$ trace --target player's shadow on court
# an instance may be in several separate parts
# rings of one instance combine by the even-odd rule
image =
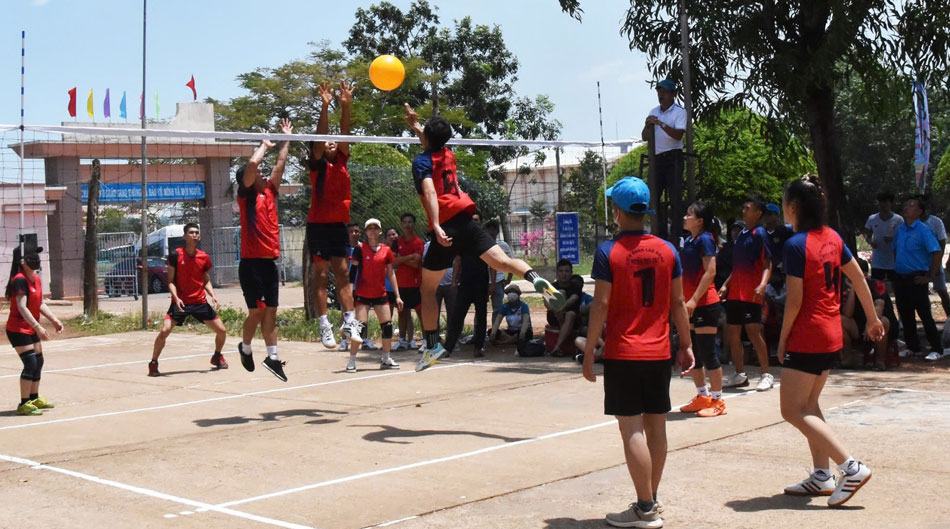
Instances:
[[[410,444],[410,441],[401,441],[395,439],[404,439],[431,436],[451,435],[462,436],[471,436],[484,438],[501,440],[507,443],[521,441],[528,438],[520,438],[508,437],[500,435],[474,431],[448,430],[408,430],[386,425],[352,425],[349,427],[378,428],[381,430],[368,433],[363,436],[364,440],[375,442],[394,444]]]
[[[544,529],[577,529],[600,528],[608,527],[603,518],[595,519],[579,520],[572,518],[557,518],[545,520],[545,524]]]
[[[797,510],[801,511],[812,510],[828,510],[826,497],[813,498],[805,496],[794,496],[781,493],[770,496],[763,496],[741,500],[733,500],[723,504],[737,512],[754,512],[780,510]],[[846,505],[835,508],[841,510],[865,510],[862,505]]]
[[[281,411],[261,413],[259,418],[253,417],[235,416],[210,419],[198,419],[193,421],[198,427],[206,427],[228,425],[236,425],[252,423],[263,423],[298,417],[311,417],[315,419],[307,421],[303,424],[331,424],[339,421],[339,418],[335,418],[325,417],[325,415],[346,415],[348,412],[343,412],[330,410],[310,409],[294,409]]]

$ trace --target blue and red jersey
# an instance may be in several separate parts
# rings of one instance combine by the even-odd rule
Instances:
[[[686,239],[679,255],[682,264],[683,274],[683,294],[686,301],[692,298],[705,272],[704,257],[715,257],[717,250],[717,245],[711,233],[705,231],[700,233],[698,237],[691,236]],[[714,304],[720,301],[714,282],[711,281],[705,293],[699,299],[697,305],[699,307]]]
[[[799,232],[789,238],[784,247],[783,267],[787,275],[802,279],[803,287],[801,308],[794,321],[786,345],[788,351],[804,353],[829,353],[838,351],[843,347],[840,308],[841,282],[841,267],[851,261],[852,255],[838,233],[827,226],[806,232]]]
[[[770,259],[771,255],[767,242],[767,235],[764,227],[757,227],[752,230],[745,228],[736,239],[733,252],[733,264],[727,299],[731,301],[754,302],[754,291],[761,284],[763,273]]]
[[[438,218],[440,225],[458,214],[464,212],[470,214],[475,214],[476,206],[473,200],[459,188],[457,176],[456,160],[453,153],[447,148],[443,148],[437,151],[426,151],[419,155],[413,160],[412,169],[417,192],[423,197],[422,182],[429,177],[432,181],[438,198],[439,211]],[[433,221],[429,218],[429,230],[434,228]]]
[[[673,280],[679,278],[682,273],[679,255],[669,242],[641,231],[626,231],[617,235],[615,239],[601,244],[596,252],[592,272],[592,278],[612,283],[605,330],[605,358],[610,359],[648,361],[670,359],[669,318]]]

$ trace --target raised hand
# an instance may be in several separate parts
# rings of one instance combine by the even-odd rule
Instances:
[[[342,105],[347,105],[351,104],[354,88],[353,84],[344,80],[339,83],[337,98]]]
[[[318,87],[318,92],[324,106],[328,106],[332,102],[334,97],[331,89],[328,82],[322,82]]]
[[[273,142],[268,139],[264,138],[261,143],[267,148],[272,148],[276,145]],[[268,132],[265,128],[260,128],[259,131],[266,134]]]
[[[292,134],[293,128],[291,122],[288,118],[282,118],[280,124],[281,131],[285,134]]]
[[[406,120],[408,124],[411,128],[418,126],[418,118],[417,114],[408,103],[405,103],[406,116]]]

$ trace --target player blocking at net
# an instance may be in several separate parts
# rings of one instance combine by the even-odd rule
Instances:
[[[283,382],[288,381],[283,369],[284,363],[278,356],[276,319],[279,289],[279,279],[276,261],[280,256],[280,231],[277,208],[277,198],[289,150],[289,141],[282,142],[273,168],[268,179],[261,174],[260,167],[266,152],[275,145],[268,140],[264,140],[249,160],[248,164],[237,171],[236,179],[238,183],[237,200],[239,206],[241,230],[241,257],[239,267],[239,279],[249,313],[243,325],[242,341],[238,345],[242,365],[248,372],[255,369],[251,342],[259,325],[266,345],[267,356],[261,364]],[[281,119],[281,133],[292,134],[293,128],[289,119]]]
[[[494,270],[515,274],[532,283],[536,291],[541,294],[552,308],[559,309],[565,304],[565,295],[534,271],[523,260],[509,258],[491,237],[471,218],[477,209],[474,201],[459,188],[454,154],[445,146],[452,135],[451,125],[444,118],[434,117],[428,120],[424,127],[419,123],[417,113],[406,103],[406,122],[421,141],[424,151],[413,160],[412,171],[416,189],[429,219],[429,228],[435,236],[423,260],[422,283],[422,314],[425,350],[416,367],[416,372],[428,368],[447,352],[441,343],[438,327],[439,313],[436,298],[436,290],[446,268],[451,267],[456,256],[465,253],[475,253]]]
[[[343,313],[342,334],[351,341],[361,345],[360,325],[354,316],[353,291],[349,282],[348,265],[350,254],[350,245],[347,225],[350,221],[351,185],[347,165],[350,153],[348,142],[313,142],[309,162],[309,170],[312,193],[306,231],[307,244],[312,257],[316,278],[314,289],[322,343],[327,349],[335,349],[337,345],[327,314],[327,286],[329,271],[333,271],[337,294]],[[347,136],[350,131],[350,104],[352,100],[353,86],[345,81],[341,81],[337,95],[341,110],[340,133]],[[327,134],[329,106],[335,95],[327,82],[318,87],[322,107],[317,129],[317,134]]]
[[[171,304],[165,317],[162,328],[155,340],[152,358],[148,365],[148,376],[161,376],[158,367],[158,359],[173,328],[182,324],[189,315],[206,325],[215,332],[215,351],[210,360],[215,369],[227,369],[228,365],[221,351],[226,340],[226,330],[215,309],[219,309],[220,305],[214,293],[209,273],[212,267],[210,256],[198,248],[200,237],[199,225],[193,223],[189,223],[184,226],[184,238],[185,246],[177,249],[167,257],[169,290],[171,294]],[[214,304],[214,308],[206,301],[209,295]]]

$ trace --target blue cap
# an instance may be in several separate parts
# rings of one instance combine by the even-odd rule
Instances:
[[[675,82],[669,79],[665,79],[658,82],[656,86],[659,90],[661,88],[671,92],[676,92],[676,86]]]
[[[769,203],[766,207],[766,211],[778,214],[781,214],[780,209],[778,205],[773,203]]]
[[[607,197],[612,199],[615,204],[622,210],[630,213],[645,214],[655,214],[655,210],[648,210],[650,199],[650,191],[646,183],[640,178],[631,176],[627,176],[618,181],[606,191]]]

